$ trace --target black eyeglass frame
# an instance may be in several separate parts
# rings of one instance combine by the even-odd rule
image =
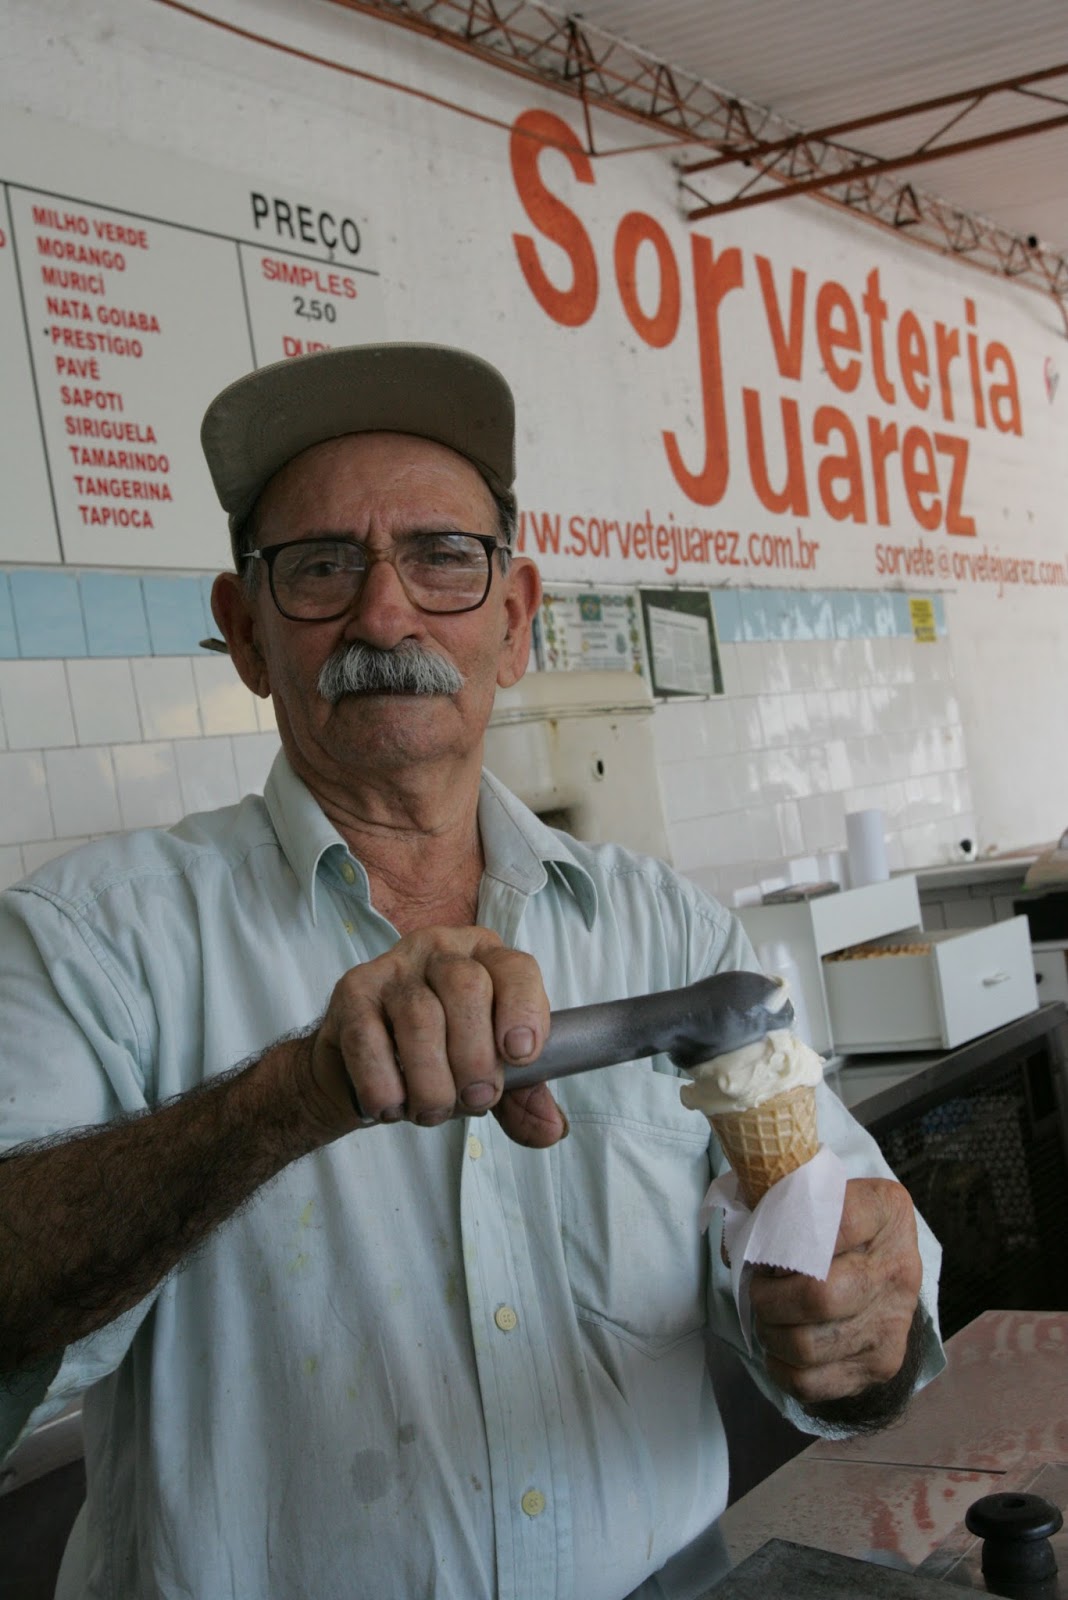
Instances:
[[[427,615],[460,615],[480,608],[488,598],[494,574],[493,555],[496,550],[511,555],[510,546],[492,535],[478,535],[459,528],[428,532],[429,537],[458,536],[476,540],[487,554],[487,574],[485,587],[479,600],[469,605],[441,610],[426,608],[413,599],[396,564],[391,552],[371,556],[363,570],[364,576],[375,560],[384,560],[392,564],[406,596],[416,609]],[[366,545],[355,539],[322,535],[317,538],[289,540],[244,552],[240,560],[263,560],[267,568],[269,586],[273,602],[280,614],[288,620],[310,623],[329,622],[344,616],[351,607],[352,600],[341,609],[328,615],[312,617],[295,616],[282,606],[275,589],[274,563],[285,549],[321,542],[350,546],[368,554]]]

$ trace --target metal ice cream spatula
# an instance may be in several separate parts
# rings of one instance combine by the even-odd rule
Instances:
[[[563,1010],[550,1015],[550,1035],[539,1058],[530,1064],[505,1068],[505,1088],[511,1090],[665,1052],[684,1073],[701,1063],[761,1039],[770,1030],[789,1027],[794,1017],[783,980],[750,971],[718,973],[687,987]]]

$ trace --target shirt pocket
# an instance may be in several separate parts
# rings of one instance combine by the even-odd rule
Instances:
[[[708,1153],[709,1129],[705,1116],[681,1106],[678,1077],[653,1070],[648,1063],[632,1063],[587,1074],[554,1087],[570,1121],[570,1135],[559,1147],[560,1212],[564,1253],[573,1301],[580,1320],[601,1324],[655,1358],[702,1329],[705,1323],[708,1264],[706,1239],[699,1230],[698,1212],[711,1178]]]

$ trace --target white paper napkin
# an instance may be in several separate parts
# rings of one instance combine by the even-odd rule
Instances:
[[[713,1182],[706,1194],[699,1212],[701,1230],[706,1231],[716,1208],[724,1211],[724,1243],[730,1262],[732,1288],[747,1346],[751,1350],[748,1281],[751,1273],[745,1269],[757,1264],[778,1266],[823,1280],[829,1273],[843,1210],[847,1177],[846,1169],[835,1153],[824,1145],[813,1158],[774,1185],[751,1211],[739,1194],[736,1176],[731,1170]]]

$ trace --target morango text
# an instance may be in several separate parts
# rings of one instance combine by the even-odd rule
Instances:
[[[803,268],[777,271],[770,258],[731,246],[717,252],[713,238],[694,232],[689,243],[704,439],[695,449],[666,429],[661,438],[675,482],[692,503],[707,507],[719,504],[727,490],[732,465],[720,317],[737,318],[740,296],[758,303],[783,392],[774,400],[750,385],[740,387],[746,458],[752,488],[766,511],[804,519],[818,505],[833,521],[890,526],[892,487],[899,481],[912,518],[923,531],[974,536],[977,523],[968,508],[969,441],[961,426],[1019,436],[1023,433],[1016,367],[1005,343],[980,339],[974,300],[964,298],[962,326],[923,322],[911,309],[892,310],[883,294],[878,267],[869,271],[859,303],[842,284],[830,278],[814,286]],[[592,240],[580,217],[546,185],[540,159],[547,149],[563,155],[579,185],[595,183],[593,168],[573,129],[554,113],[528,109],[513,123],[510,152],[515,189],[534,229],[570,258],[571,283],[560,289],[546,273],[535,236],[517,233],[512,237],[526,285],[547,315],[563,326],[578,327],[591,320],[599,298],[599,265]],[[624,312],[639,337],[655,350],[672,344],[679,328],[683,289],[680,267],[667,232],[652,216],[632,210],[618,223],[612,251],[616,285]],[[850,395],[868,371],[881,403],[906,415],[858,417],[833,404],[821,404],[806,418],[789,388],[815,360],[835,390]],[[650,309],[638,303],[636,263],[643,246],[656,254],[657,303]]]

